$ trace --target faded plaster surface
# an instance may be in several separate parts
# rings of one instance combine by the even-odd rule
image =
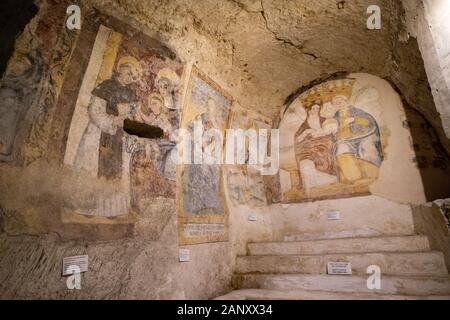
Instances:
[[[32,298],[51,299],[61,298],[68,299],[206,299],[229,291],[229,279],[231,272],[232,251],[228,243],[190,247],[191,263],[178,263],[178,246],[175,240],[177,235],[176,218],[173,214],[170,221],[158,241],[153,241],[147,237],[147,230],[142,230],[139,236],[133,239],[98,243],[80,241],[76,242],[64,242],[55,234],[38,237],[27,236],[11,237],[4,233],[0,235],[0,251],[2,252],[0,277],[2,281],[0,289],[2,299]],[[83,289],[72,291],[66,288],[66,277],[61,276],[62,257],[88,253],[89,257],[89,272],[82,275],[81,285]],[[211,257],[217,256],[221,258],[219,263],[213,263]]]

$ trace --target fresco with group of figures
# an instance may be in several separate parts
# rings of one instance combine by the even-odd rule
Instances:
[[[384,159],[383,147],[387,135],[380,125],[380,114],[379,93],[375,88],[361,88],[355,89],[355,79],[341,79],[326,82],[315,86],[302,93],[289,104],[280,124],[281,143],[280,148],[281,168],[285,174],[281,181],[288,185],[283,195],[283,202],[297,202],[344,197],[369,194],[369,187],[378,177],[380,167]]]
[[[89,223],[133,222],[136,218],[155,216],[155,225],[165,225],[170,216],[160,217],[157,212],[150,212],[157,198],[171,199],[175,202],[177,150],[175,132],[179,128],[181,107],[180,89],[183,65],[170,50],[157,41],[119,21],[102,15],[97,15],[96,19],[84,21],[85,33],[81,33],[77,44],[90,54],[83,71],[67,76],[58,103],[68,117],[56,117],[53,126],[55,131],[59,125],[65,145],[59,150],[61,161],[77,172],[87,181],[100,181],[105,187],[82,190],[78,196],[64,204],[64,219],[69,222],[87,217],[92,219],[83,221]],[[79,83],[78,89],[74,95],[72,83]],[[76,64],[77,50],[72,61]]]

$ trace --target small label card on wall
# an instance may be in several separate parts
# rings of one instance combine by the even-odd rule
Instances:
[[[328,262],[327,267],[327,273],[330,275],[352,275],[352,270],[351,263],[349,262]]]
[[[253,222],[257,221],[257,214],[255,213],[251,213],[250,215],[249,213],[248,220],[249,221]]]
[[[88,255],[79,255],[81,256],[77,256],[65,257],[63,259],[63,276],[70,275],[74,274],[74,266],[78,272],[79,269],[79,273],[87,272],[88,270]]]
[[[190,260],[190,250],[188,249],[180,249],[179,252],[179,262],[189,262]]]
[[[336,220],[340,220],[341,218],[340,211],[331,211],[327,212],[327,220],[333,221]]]

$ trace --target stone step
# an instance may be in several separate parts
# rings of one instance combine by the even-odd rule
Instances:
[[[402,237],[415,235],[411,232],[402,234],[385,234],[377,232],[363,232],[360,230],[353,230],[351,231],[333,232],[333,231],[317,233],[290,234],[284,236],[283,239],[284,242],[296,242],[309,241],[322,240],[345,239],[365,238],[390,237]]]
[[[286,274],[293,274],[297,273],[308,274],[326,274],[326,267],[328,262],[351,262],[354,275],[366,275],[367,267],[374,265],[380,266],[382,274],[386,275],[419,276],[447,276],[448,272],[445,265],[443,254],[440,252],[419,252],[409,253],[397,252],[395,253],[368,253],[348,254],[314,255],[291,255],[269,256],[241,256],[236,258],[236,273],[240,274],[255,273]]]
[[[326,254],[374,252],[411,252],[430,251],[430,246],[427,236],[415,236],[382,237],[368,238],[350,238],[306,241],[286,242],[256,243],[248,243],[248,249],[249,255],[307,255]]]
[[[450,295],[450,277],[409,277],[381,276],[381,288],[376,290],[370,290],[367,286],[367,280],[369,276],[347,276],[294,274],[280,275],[267,274],[257,275],[253,274],[241,275],[238,274],[233,276],[233,287],[236,289],[255,289],[278,290],[305,290],[335,292],[350,293],[359,293],[393,295],[406,295],[417,296],[440,295]]]
[[[214,300],[450,300],[450,296],[415,296],[393,295],[389,295],[361,293],[324,292],[320,291],[294,290],[289,291],[283,290],[248,289],[247,289],[243,290],[238,290],[217,298]]]

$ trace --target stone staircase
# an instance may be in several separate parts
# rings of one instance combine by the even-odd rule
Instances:
[[[424,299],[450,299],[450,279],[442,252],[432,251],[427,237],[419,235],[393,236],[366,238],[350,238],[302,240],[301,236],[286,237],[284,242],[256,243],[248,243],[248,255],[237,257],[235,274],[232,281],[236,290],[218,299],[254,300],[275,299]],[[381,268],[381,290],[371,290],[367,288],[367,266],[376,265]],[[351,262],[353,275],[327,275],[327,262]]]

